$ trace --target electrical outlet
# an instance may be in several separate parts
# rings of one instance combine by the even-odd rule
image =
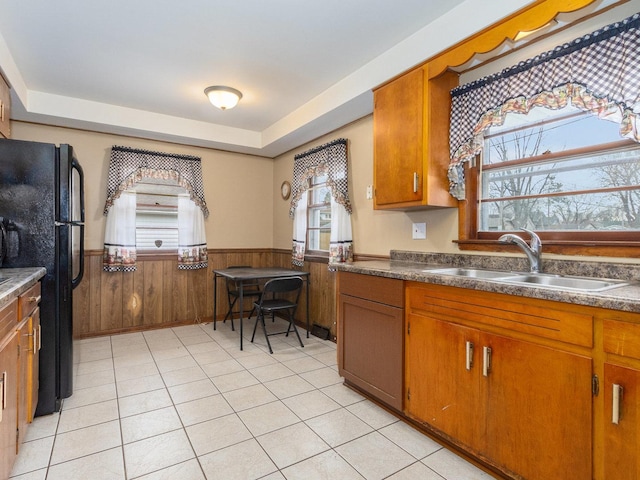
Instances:
[[[426,223],[413,223],[412,226],[412,238],[415,239],[426,239]]]
[[[372,185],[368,185],[366,191],[366,199],[367,199],[371,200],[373,197],[373,189]]]

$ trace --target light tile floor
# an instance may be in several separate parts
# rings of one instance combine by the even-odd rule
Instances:
[[[182,480],[313,479],[471,480],[492,478],[344,385],[337,372],[336,344],[311,336],[301,349],[294,337],[270,336],[275,354],[269,355],[263,335],[258,331],[256,343],[245,342],[243,351],[239,351],[239,335],[226,324],[219,324],[216,332],[210,323],[75,341],[75,393],[64,401],[62,412],[34,419],[12,472],[12,480],[69,480],[178,479]],[[245,336],[250,337],[252,321],[245,321]],[[282,329],[281,321],[268,327]]]

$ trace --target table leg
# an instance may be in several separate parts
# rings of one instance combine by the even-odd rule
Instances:
[[[309,338],[310,325],[309,324],[309,304],[310,276],[307,276],[306,280],[306,317],[307,331],[306,338]]]
[[[216,323],[217,303],[217,280],[218,276],[214,271],[214,289],[213,310],[213,329],[216,330]]]
[[[240,279],[239,298],[240,312],[239,312],[240,334],[240,349],[242,352],[243,348],[243,309],[244,305],[243,296],[243,287],[244,281]]]

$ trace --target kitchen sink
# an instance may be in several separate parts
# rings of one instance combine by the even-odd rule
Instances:
[[[468,277],[489,279],[493,279],[505,277],[513,275],[512,272],[468,268],[445,268],[443,269],[439,269],[423,270],[426,272],[446,275],[450,275]]]
[[[628,282],[621,280],[584,277],[577,277],[538,273],[519,273],[504,271],[467,268],[459,268],[426,269],[424,272],[470,278],[485,279],[503,283],[516,284],[537,287],[543,287],[579,291],[588,291],[595,292],[602,291],[622,286],[628,285]]]
[[[621,280],[574,277],[540,274],[521,274],[523,275],[512,276],[500,279],[506,282],[536,286],[541,286],[564,289],[588,291],[601,291],[626,285],[629,283]]]

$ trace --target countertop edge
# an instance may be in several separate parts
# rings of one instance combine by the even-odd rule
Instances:
[[[628,286],[623,286],[600,292],[584,292],[524,285],[516,285],[478,278],[462,277],[432,273],[429,269],[446,268],[451,265],[432,265],[421,263],[392,260],[373,260],[331,265],[331,268],[340,271],[391,278],[408,281],[412,281],[470,289],[560,302],[628,312],[640,312],[640,282],[631,282]]]
[[[0,281],[8,280],[0,285],[0,309],[4,307],[31,287],[39,280],[47,274],[45,267],[28,267],[24,268],[4,268],[0,269]]]

